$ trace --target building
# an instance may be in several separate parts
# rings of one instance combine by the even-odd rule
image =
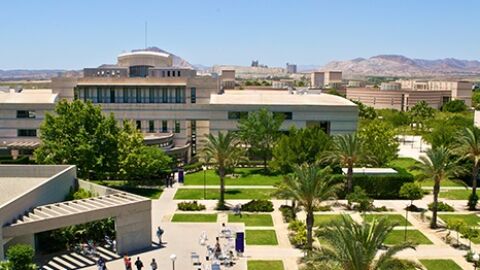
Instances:
[[[76,179],[76,166],[64,165],[0,165],[0,226],[0,261],[4,258],[5,251],[12,245],[22,243],[37,248],[38,241],[36,241],[39,233],[74,225],[110,218],[114,218],[118,254],[130,253],[152,247],[152,232],[151,203],[150,199]],[[97,195],[96,197],[65,202],[66,195],[78,186]]]
[[[394,109],[403,111],[407,111],[418,102],[423,101],[427,102],[433,108],[439,109],[447,102],[451,100],[463,100],[467,106],[471,106],[472,83],[463,81],[428,81],[406,80],[399,80],[394,82],[387,82],[381,83],[380,88],[347,88],[347,98],[361,102],[377,109]]]
[[[56,101],[64,98],[69,100],[78,99],[99,104],[105,113],[113,113],[117,121],[130,120],[134,121],[137,128],[145,134],[145,142],[150,145],[154,145],[164,148],[169,154],[187,162],[197,155],[205,135],[211,132],[235,129],[238,118],[250,112],[265,107],[274,112],[285,114],[287,118],[282,129],[288,129],[292,124],[301,127],[312,125],[320,125],[333,134],[355,132],[357,122],[357,108],[355,104],[340,97],[331,96],[327,94],[313,95],[307,92],[283,91],[246,91],[241,92],[230,90],[235,82],[235,72],[231,70],[223,71],[220,76],[198,76],[195,70],[172,66],[171,55],[150,51],[137,51],[121,54],[118,58],[117,64],[85,69],[83,78],[53,78],[52,83],[52,90],[42,99],[34,97],[40,93],[32,91],[6,94],[11,96],[0,99],[9,101],[0,110],[0,123],[4,124],[0,130],[0,141],[12,151],[18,151],[19,147],[33,148],[33,143],[38,143],[38,129],[45,111],[52,111]],[[35,118],[24,118],[28,113],[22,111],[35,112]]]
[[[286,63],[286,72],[290,74],[293,74],[297,73],[297,66],[296,64],[292,64]]]
[[[311,73],[311,87],[314,88],[335,88],[339,89],[343,87],[342,80],[342,72],[340,71],[316,71]]]

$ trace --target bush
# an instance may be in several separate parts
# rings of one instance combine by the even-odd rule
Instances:
[[[353,185],[360,187],[366,191],[368,196],[374,199],[399,199],[399,192],[402,186],[406,183],[410,183],[414,182],[414,177],[409,173],[399,170],[398,169],[399,173],[395,174],[367,175],[369,174],[357,174],[353,176]]]
[[[201,204],[200,204],[196,201],[192,201],[194,202],[181,202],[177,204],[179,210],[184,211],[201,211],[206,209],[205,205]]]
[[[72,188],[69,193],[66,197],[65,199],[66,201],[84,199],[93,197],[93,193],[87,190],[80,188],[76,191],[75,192]]]
[[[318,206],[314,207],[314,211],[318,211],[322,212],[331,211],[332,209],[333,208],[329,205],[320,205],[322,206]]]
[[[287,205],[281,205],[279,209],[281,211],[283,218],[284,222],[288,223],[295,220],[296,218],[296,213],[295,209],[291,206]]]
[[[10,247],[7,251],[7,255],[9,267],[12,270],[30,270],[37,269],[33,261],[34,255],[34,251],[31,246],[22,244],[18,244]]]
[[[361,212],[364,212],[369,211],[374,208],[373,205],[373,199],[370,198],[367,194],[365,190],[358,186],[355,186],[353,192],[347,195],[346,199],[347,199],[349,207],[352,209],[357,210]]]
[[[241,210],[247,212],[273,212],[273,204],[271,201],[267,200],[254,200],[242,205]]]
[[[421,186],[419,184],[415,183],[406,183],[401,186],[401,188],[399,192],[399,196],[402,198],[407,199],[412,201],[422,199],[424,194],[423,195],[423,190]]]
[[[445,112],[449,112],[454,113],[466,111],[468,108],[462,100],[453,100],[446,103],[442,106],[441,110]]]
[[[440,212],[454,212],[454,208],[450,205],[446,203],[442,202],[438,202],[437,206],[437,210]],[[429,204],[428,205],[428,209],[431,211],[433,211],[433,202]]]
[[[36,163],[27,156],[21,156],[14,160],[14,159],[10,157],[0,159],[0,164],[34,164]]]
[[[298,248],[304,248],[307,242],[307,236],[306,225],[304,222],[300,221],[291,221],[289,224],[288,228],[290,232],[289,235],[289,239],[292,245],[293,245]]]

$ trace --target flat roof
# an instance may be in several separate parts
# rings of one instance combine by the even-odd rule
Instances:
[[[398,173],[397,171],[391,168],[353,168],[353,174],[394,174]],[[347,173],[348,169],[346,168],[342,168],[342,172],[345,174]]]
[[[147,55],[154,56],[169,57],[170,55],[166,53],[159,52],[147,51],[137,51],[133,52],[129,52],[123,53],[118,55],[118,57],[132,56],[139,55]]]
[[[16,92],[12,90],[8,92],[4,92],[0,91],[0,103],[24,104],[43,104],[45,103],[50,104],[54,104],[59,94],[53,93],[51,89],[25,89],[20,92]]]
[[[0,207],[5,203],[19,196],[24,193],[31,188],[40,184],[49,177],[0,177]]]
[[[220,104],[243,105],[311,105],[334,106],[356,106],[354,103],[347,99],[337,96],[323,93],[319,94],[307,94],[309,93],[301,94],[302,93],[295,94],[289,93],[289,91],[253,90],[228,90],[223,94],[212,94],[210,100],[210,104]]]

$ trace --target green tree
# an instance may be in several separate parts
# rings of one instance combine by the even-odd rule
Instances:
[[[354,100],[350,100],[354,103],[357,104],[359,112],[359,117],[366,119],[372,120],[378,117],[377,113],[374,108],[366,105],[359,101]]]
[[[120,162],[121,169],[120,172],[126,179],[135,181],[146,184],[156,184],[152,181],[159,179],[162,174],[169,171],[173,160],[160,148],[147,146],[141,146],[128,154],[125,159]]]
[[[378,120],[374,120],[367,124],[362,127],[358,133],[358,135],[363,144],[368,146],[365,151],[368,153],[367,155],[369,158],[368,162],[374,166],[381,167],[385,166],[389,162],[397,157],[397,155],[399,144],[395,138],[395,131],[386,123],[382,121]]]
[[[458,135],[458,131],[467,128],[473,128],[473,119],[472,115],[467,115],[447,113],[437,113],[437,115],[435,118],[428,122],[429,132],[425,133],[423,137],[427,142],[431,144],[433,148],[443,145],[449,147],[453,147],[457,140]]]
[[[477,188],[477,182],[480,165],[480,130],[476,126],[471,128],[465,128],[461,134],[458,140],[458,144],[457,148],[460,155],[469,160],[473,163],[471,174],[472,188],[472,192],[470,196],[468,205],[470,210],[475,210],[478,199],[476,192]]]
[[[339,188],[338,184],[334,182],[332,175],[332,170],[328,167],[321,169],[318,166],[314,165],[303,164],[295,167],[293,173],[285,177],[283,182],[280,186],[283,197],[292,199],[298,203],[303,208],[307,215],[306,219],[307,235],[307,250],[311,251],[312,247],[313,237],[312,233],[314,221],[314,215],[313,213],[322,201],[334,198]]]
[[[411,201],[410,207],[411,209],[413,205],[413,201],[416,200],[422,199],[424,195],[422,187],[419,184],[415,183],[406,183],[404,184],[403,184],[399,192],[399,196],[402,198],[407,199]]]
[[[14,270],[32,270],[37,268],[33,261],[34,255],[34,251],[31,246],[22,244],[18,244],[10,247],[7,251],[6,256],[7,256],[9,269]]]
[[[462,112],[466,111],[468,108],[464,102],[465,101],[459,100],[451,100],[443,105],[441,109],[442,111],[447,112],[455,113]]]
[[[212,135],[214,134],[209,134],[205,143],[205,148],[203,149],[206,160],[209,160],[215,167],[220,179],[220,198],[216,209],[226,209],[224,194],[225,196],[225,177],[227,170],[233,169],[238,160],[242,155],[241,151],[239,147],[239,142],[236,138],[233,133],[229,132],[225,133],[219,132],[217,136]]]
[[[118,158],[117,137],[120,132],[113,115],[104,116],[98,106],[94,106],[91,102],[84,102],[77,100],[73,102],[69,102],[62,100],[56,105],[54,114],[47,113],[45,119],[40,128],[40,138],[42,142],[40,146],[36,149],[34,154],[36,162],[42,164],[77,164],[79,177],[91,179],[107,178],[115,174],[118,169]]]
[[[449,149],[443,146],[438,146],[440,147],[430,149],[426,152],[426,156],[421,156],[420,158],[421,164],[414,167],[422,172],[419,176],[420,179],[424,179],[428,178],[434,180],[433,197],[432,213],[432,217],[430,227],[433,229],[437,228],[438,197],[440,189],[441,181],[448,179],[454,175],[458,170],[456,163],[453,159],[451,153]]]
[[[263,161],[265,170],[267,169],[267,165],[272,156],[272,149],[280,134],[279,130],[284,120],[283,116],[269,111],[265,108],[263,108],[258,111],[249,113],[248,117],[241,119],[238,123],[238,132],[239,136],[244,143],[249,146],[249,148],[252,153],[261,157]]]
[[[327,162],[338,163],[342,166],[347,168],[347,175],[346,188],[347,192],[351,192],[353,183],[353,167],[361,162],[361,161],[365,156],[364,154],[363,143],[358,135],[354,133],[355,134],[348,134],[338,135],[333,138],[333,143],[332,150],[327,152],[323,155],[322,160]]]
[[[418,102],[411,108],[409,112],[411,124],[415,124],[418,129],[419,126],[421,130],[423,130],[425,126],[425,122],[430,119],[434,117],[435,111],[432,107],[429,106],[427,102],[422,100]]]
[[[479,89],[477,89],[473,92],[472,97],[472,106],[477,110],[479,110],[480,108],[480,93]]]
[[[298,129],[293,127],[289,130],[288,135],[283,135],[278,141],[274,147],[272,152],[273,154],[273,158],[270,164],[276,170],[286,173],[291,172],[294,165],[306,163],[313,164],[320,158],[323,153],[331,148],[332,144],[331,138],[319,128],[306,128]]]
[[[414,246],[408,243],[404,243],[399,245],[389,246],[386,251],[377,257],[379,250],[382,246],[388,235],[394,228],[395,224],[391,224],[388,220],[384,219],[375,220],[370,223],[356,223],[350,216],[342,215],[341,220],[332,222],[330,225],[319,230],[318,235],[324,244],[313,255],[306,258],[306,269],[339,270],[404,270],[421,269],[423,268],[412,261],[399,259],[394,256],[399,252],[409,248],[414,249]]]

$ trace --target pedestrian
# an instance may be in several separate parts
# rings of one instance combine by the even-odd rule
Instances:
[[[132,270],[132,265],[131,258],[129,257],[127,258],[126,269],[128,270]]]
[[[137,257],[137,259],[135,263],[135,265],[137,268],[137,270],[142,270],[143,266],[143,262],[141,261],[139,257]]]
[[[154,258],[153,257],[151,264],[150,263],[151,269],[152,270],[157,270],[158,268],[157,264]]]
[[[100,270],[104,270],[105,268],[105,259],[104,261],[103,257],[100,256],[98,260],[97,261],[97,269]]]
[[[162,236],[164,232],[164,230],[159,226],[158,225],[157,231],[156,233],[158,238],[158,242],[159,246],[162,246],[163,241],[162,240]]]
[[[129,258],[128,255],[125,254],[123,259],[125,268],[125,270],[129,270],[128,267]]]

